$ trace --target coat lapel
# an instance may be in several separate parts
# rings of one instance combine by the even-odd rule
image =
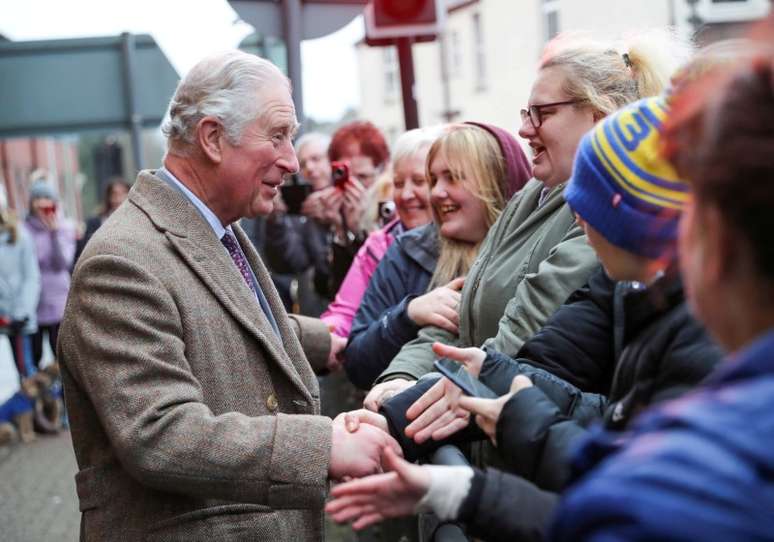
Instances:
[[[300,341],[291,327],[284,305],[280,298],[269,273],[252,243],[240,226],[233,224],[233,230],[264,294],[274,317],[281,335],[282,349],[286,356],[300,375],[306,375],[310,378],[314,378],[314,374],[304,354]],[[276,334],[272,332],[272,336],[276,339]]]
[[[185,262],[202,281],[226,310],[249,332],[255,337],[276,362],[294,385],[311,401],[310,394],[263,311],[257,299],[246,285],[239,271],[210,227],[191,203],[181,194],[150,174],[140,174],[133,201],[144,210],[157,226],[165,231],[166,237]],[[270,279],[258,272],[254,258],[247,257],[270,304],[276,321],[285,320],[284,315],[279,319],[280,309],[272,298],[277,297]],[[245,248],[246,237],[240,228],[237,234],[240,244]]]

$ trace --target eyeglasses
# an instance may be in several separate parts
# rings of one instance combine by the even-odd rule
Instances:
[[[585,101],[581,99],[574,99],[565,101],[542,104],[532,105],[525,109],[520,110],[521,121],[525,123],[528,118],[535,129],[539,128],[542,124],[542,109],[551,107],[574,104]]]

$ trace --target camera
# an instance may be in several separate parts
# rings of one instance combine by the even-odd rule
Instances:
[[[394,201],[389,200],[387,201],[380,201],[378,204],[378,214],[379,220],[383,226],[384,225],[391,221],[395,217],[396,213],[396,206]]]
[[[344,161],[333,161],[331,164],[331,176],[334,184],[337,188],[344,189],[344,187],[349,180],[349,164]]]
[[[305,200],[312,191],[311,185],[299,182],[296,176],[294,174],[294,181],[290,184],[281,186],[280,189],[282,198],[286,206],[288,214],[295,215],[301,214],[301,209]]]

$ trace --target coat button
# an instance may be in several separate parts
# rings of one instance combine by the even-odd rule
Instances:
[[[267,397],[266,401],[266,405],[269,410],[273,412],[277,410],[278,406],[278,401],[275,395],[272,393]]]

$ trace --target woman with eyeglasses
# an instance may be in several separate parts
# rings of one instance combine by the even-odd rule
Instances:
[[[666,33],[650,33],[639,36],[621,50],[609,44],[559,36],[547,44],[527,106],[522,113],[522,123],[519,133],[533,149],[532,168],[533,179],[509,203],[485,239],[477,259],[467,276],[459,309],[459,335],[434,327],[423,327],[416,339],[406,344],[379,378],[365,402],[366,409],[377,410],[383,401],[413,384],[415,380],[430,372],[436,355],[431,348],[434,342],[462,347],[489,346],[514,357],[527,339],[543,326],[548,318],[574,291],[582,286],[599,264],[584,234],[562,196],[563,188],[571,173],[574,155],[582,135],[600,119],[626,104],[661,91],[674,71],[690,53],[692,48]],[[447,409],[440,390],[429,390],[440,398],[416,425],[417,431],[448,422],[436,418]]]

